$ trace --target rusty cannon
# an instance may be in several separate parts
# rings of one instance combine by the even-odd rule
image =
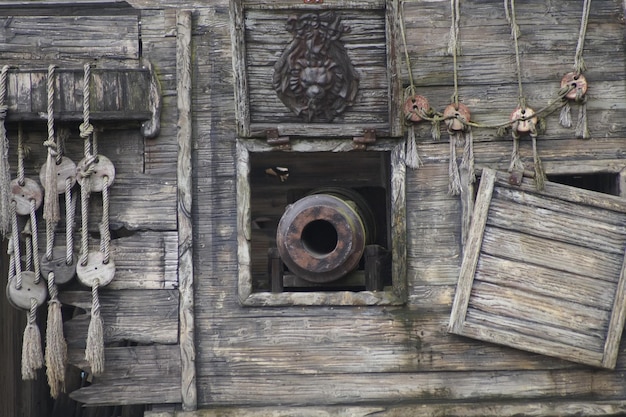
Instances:
[[[309,282],[318,283],[327,283],[345,276],[356,269],[361,261],[367,246],[375,242],[377,233],[375,217],[366,200],[356,191],[344,188],[322,188],[313,191],[287,207],[278,224],[276,239],[279,256],[290,272]]]

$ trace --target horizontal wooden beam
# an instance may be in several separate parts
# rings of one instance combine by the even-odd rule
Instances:
[[[89,119],[96,121],[135,121],[144,122],[141,129],[144,136],[152,138],[158,135],[160,112],[160,90],[158,81],[149,63],[145,68],[125,69],[91,69],[91,77],[89,89]],[[48,113],[48,69],[26,69],[12,68],[8,70],[6,103],[7,109],[6,122],[31,121],[47,121]],[[84,69],[76,69],[56,68],[53,73],[54,83],[52,88],[54,119],[58,121],[73,121],[82,122],[84,118]]]

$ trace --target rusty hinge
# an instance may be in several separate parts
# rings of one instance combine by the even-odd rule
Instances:
[[[368,144],[375,143],[376,139],[376,128],[367,128],[363,130],[363,136],[357,136],[353,137],[353,142],[356,144],[357,148],[365,149]]]
[[[323,2],[323,0],[304,0],[302,1],[306,4],[322,4]]]
[[[289,136],[279,136],[278,128],[271,128],[266,130],[266,140],[268,144],[277,149],[282,150],[286,150],[291,149],[290,140]]]

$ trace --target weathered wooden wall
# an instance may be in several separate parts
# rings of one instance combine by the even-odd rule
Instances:
[[[36,178],[47,154],[42,142],[46,139],[45,108],[38,108],[45,99],[45,72],[51,63],[58,67],[55,97],[56,131],[69,130],[65,154],[77,163],[84,155],[78,125],[82,120],[83,64],[91,63],[94,73],[105,71],[131,74],[126,83],[120,79],[99,83],[95,77],[92,92],[92,122],[98,130],[98,152],[110,158],[116,169],[116,178],[110,192],[110,223],[112,231],[112,256],[116,264],[116,276],[112,283],[100,291],[105,337],[105,372],[101,377],[81,379],[76,369],[90,370],[84,359],[85,343],[90,316],[91,298],[89,290],[73,282],[62,287],[60,297],[68,314],[65,329],[72,368],[67,388],[73,400],[90,405],[181,403],[181,370],[178,310],[177,156],[176,59],[175,13],[161,9],[140,11],[123,2],[40,2],[36,5],[19,2],[4,2],[0,7],[2,65],[12,65],[9,80],[16,72],[20,81],[31,76],[31,94],[23,94],[29,89],[9,90],[7,125],[11,152],[11,168],[16,168],[17,125],[21,121],[29,154],[25,162],[27,177]],[[148,60],[158,78],[162,96],[161,131],[155,139],[142,136],[141,123],[127,106],[138,104],[145,110],[151,101],[146,83],[132,76],[148,69]],[[33,410],[9,411],[7,415],[41,416],[56,415],[96,415],[97,409],[82,409],[63,395],[56,403],[33,403]],[[97,220],[101,215],[102,198],[94,193],[91,198],[90,243],[98,245]],[[24,383],[13,390],[16,398],[3,397],[2,404],[32,403],[27,397],[31,384]],[[99,415],[142,415],[142,407],[101,410]],[[16,321],[12,334],[20,341],[24,323]],[[55,239],[59,245],[66,240],[60,229]],[[12,360],[19,364],[19,346]],[[38,380],[46,386],[43,373]],[[12,322],[9,315],[3,329]],[[40,391],[43,395],[48,402],[47,390]],[[36,114],[42,110],[45,114],[37,119]],[[19,384],[19,376],[12,383]]]
[[[87,31],[68,32],[70,48],[31,46],[26,55],[6,38],[0,37],[0,51],[11,51],[11,63],[37,65],[53,60],[71,66],[96,57],[110,66],[134,67],[145,57],[153,63],[160,79],[164,102],[160,137],[145,141],[136,130],[106,130],[100,152],[111,156],[120,173],[112,190],[111,223],[124,232],[114,241],[121,270],[110,287],[102,291],[107,352],[113,363],[100,382],[75,393],[75,398],[93,404],[181,402],[177,264],[177,182],[178,125],[176,67],[177,8],[192,11],[192,114],[193,222],[195,364],[198,408],[208,410],[186,415],[304,415],[306,411],[320,415],[510,415],[608,415],[626,412],[626,345],[622,343],[615,371],[602,370],[448,334],[447,328],[462,255],[462,205],[458,198],[448,195],[448,146],[445,131],[440,142],[431,139],[429,124],[418,125],[419,154],[425,166],[406,172],[408,302],[401,306],[243,307],[238,296],[235,86],[234,82],[229,1],[131,0],[135,9],[103,8],[100,14],[88,8],[71,9],[77,16],[98,15],[106,22],[119,18],[141,20],[141,58],[134,42],[114,42],[110,55],[98,53],[100,34]],[[625,167],[626,109],[624,5],[620,0],[594,0],[591,12],[584,53],[590,85],[588,111],[591,140],[576,139],[573,130],[558,126],[558,112],[547,117],[547,131],[539,137],[539,152],[548,173],[619,172]],[[514,47],[501,0],[461,1],[459,74],[460,100],[471,108],[473,120],[488,124],[505,121],[518,102]],[[542,108],[557,92],[561,76],[572,68],[583,2],[544,0],[517,2],[524,89],[529,106]],[[407,45],[416,88],[439,112],[449,103],[453,90],[452,58],[446,52],[450,21],[450,1],[414,0],[404,2]],[[493,129],[474,129],[476,165],[507,169],[511,150],[511,137],[499,137]],[[66,324],[74,361],[80,365],[87,320],[79,315]],[[20,2],[11,9],[1,8],[2,16],[23,15],[21,23],[42,15]],[[89,296],[85,291],[65,291],[63,301],[83,309]],[[522,139],[521,156],[531,163],[530,141]],[[28,139],[37,153],[43,126]],[[72,136],[73,154],[80,155],[78,135]],[[409,84],[405,63],[401,65],[403,85]],[[10,33],[11,22],[7,21],[1,33]],[[55,19],[72,19],[57,11]]]
[[[313,407],[336,405],[332,412],[356,415],[371,413],[368,403],[380,405],[375,412],[392,415],[503,415],[609,414],[624,411],[623,369],[624,355],[620,354],[616,371],[603,371],[448,334],[446,330],[462,254],[461,237],[462,206],[458,198],[448,195],[448,149],[445,131],[441,142],[431,140],[429,124],[419,125],[419,151],[425,166],[406,175],[409,303],[402,307],[340,307],[242,308],[238,303],[235,277],[237,273],[233,125],[229,118],[230,90],[228,50],[205,48],[229,43],[224,4],[215,4],[207,16],[211,32],[195,37],[198,54],[212,54],[209,77],[204,79],[200,61],[195,86],[210,85],[210,100],[205,94],[195,95],[196,109],[208,99],[222,111],[197,114],[200,127],[214,126],[210,136],[197,142],[197,233],[196,306],[198,394],[200,407],[257,406],[261,412],[302,412],[286,406]],[[609,170],[620,171],[625,130],[624,38],[623,5],[620,1],[594,1],[584,49],[590,83],[588,110],[592,140],[575,139],[573,130],[558,126],[558,112],[547,118],[547,132],[539,138],[539,152],[549,173]],[[459,58],[459,98],[471,108],[474,120],[489,124],[505,121],[517,104],[517,83],[513,42],[501,1],[465,1],[461,3],[460,35],[463,53]],[[582,3],[534,1],[517,4],[524,87],[529,106],[540,108],[558,91],[561,76],[572,68],[582,9]],[[425,95],[439,112],[448,104],[453,91],[452,57],[445,54],[450,23],[450,3],[445,1],[406,1],[405,7],[407,43],[418,93]],[[511,150],[511,137],[498,137],[494,129],[474,129],[476,164],[507,169]],[[521,140],[524,161],[532,161],[529,140]],[[347,404],[364,406],[348,411],[340,407]],[[408,85],[408,74],[403,66],[403,81]],[[423,405],[398,407],[399,402]],[[201,22],[206,12],[197,10]]]

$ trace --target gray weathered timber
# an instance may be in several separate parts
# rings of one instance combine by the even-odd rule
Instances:
[[[115,405],[124,404],[181,402],[179,385],[180,381],[180,353],[177,345],[156,345],[152,346],[114,347],[104,349],[107,362],[107,370],[90,385],[72,392],[71,397],[79,402],[88,402],[93,405]],[[83,368],[88,367],[79,351],[71,351],[69,361]],[[144,389],[146,381],[151,381],[150,389]]]
[[[449,326],[450,332],[583,363],[610,368],[615,366],[624,313],[623,276],[624,250],[626,243],[624,229],[626,208],[623,199],[553,183],[533,197],[532,181],[525,180],[523,191],[509,184],[506,175],[485,168],[481,180],[472,225],[465,252]],[[586,294],[584,288],[603,289],[602,301],[593,301],[592,294]],[[489,270],[483,272],[481,260],[485,258],[499,262],[499,268],[494,271],[492,261]],[[511,268],[509,262],[521,264],[522,268]],[[517,199],[509,199],[507,194],[517,195]],[[526,265],[541,270],[531,272]]]
[[[142,343],[152,343],[175,344],[178,340],[178,322],[177,317],[178,301],[178,292],[174,290],[103,290],[100,298],[105,331],[105,344],[110,342],[131,341]],[[88,314],[81,314],[71,319],[65,323],[65,331],[69,347],[84,347],[89,319]],[[80,291],[65,291],[59,295],[61,300],[64,304],[78,307],[85,310],[90,310],[91,302],[90,292]]]
[[[97,70],[132,71],[150,60],[162,88],[161,134],[153,140],[141,137],[140,120],[98,122],[101,153],[113,159],[119,174],[111,191],[111,221],[118,274],[102,294],[108,372],[105,377],[71,395],[85,404],[173,403],[170,408],[154,405],[149,417],[253,416],[503,416],[618,415],[625,412],[626,343],[620,342],[613,371],[448,333],[447,329],[464,253],[464,222],[472,212],[471,191],[462,199],[448,194],[449,136],[442,125],[440,140],[432,140],[430,122],[416,125],[419,156],[424,164],[395,180],[405,196],[405,254],[393,267],[406,269],[406,292],[400,304],[381,306],[346,291],[342,298],[362,305],[241,305],[238,278],[248,259],[237,252],[247,231],[238,222],[238,211],[276,210],[284,201],[273,198],[288,183],[272,182],[267,197],[248,207],[237,198],[250,184],[238,177],[237,141],[244,139],[250,155],[262,152],[289,163],[291,155],[319,151],[353,155],[357,149],[350,136],[342,140],[333,124],[309,126],[280,107],[272,88],[241,90],[268,75],[288,39],[282,23],[293,10],[339,10],[364,36],[345,34],[350,55],[370,92],[344,118],[356,120],[343,126],[352,136],[367,125],[379,129],[378,143],[368,146],[368,153],[389,152],[388,140],[401,147],[403,138],[385,139],[384,101],[397,105],[384,87],[384,36],[396,36],[397,66],[392,70],[402,87],[408,87],[410,70],[418,91],[440,112],[453,95],[453,58],[446,53],[451,21],[449,0],[407,0],[396,4],[404,9],[407,47],[412,67],[408,70],[397,25],[365,24],[389,2],[382,0],[344,0],[307,4],[300,0],[263,1],[147,0],[112,1],[8,0],[1,3],[0,54],[8,65],[43,70],[51,63],[70,69],[91,61]],[[543,204],[532,185],[494,190],[496,218],[486,222],[489,253],[482,253],[477,266],[480,295],[467,315],[477,320],[489,319],[544,338],[546,324],[528,326],[527,317],[550,318],[549,301],[559,297],[559,309],[580,305],[580,315],[552,314],[563,326],[548,332],[553,339],[568,339],[573,346],[570,355],[585,354],[605,337],[614,345],[616,333],[603,333],[607,322],[622,322],[610,295],[623,292],[611,271],[622,267],[616,245],[626,224],[613,214],[624,201],[603,195],[603,208],[549,185],[566,199]],[[591,140],[576,139],[575,129],[560,126],[558,109],[546,117],[547,130],[538,136],[538,149],[548,175],[591,176],[613,184],[610,192],[624,196],[626,89],[624,82],[624,1],[593,0],[584,52],[590,86],[586,108]],[[501,0],[463,0],[460,15],[459,97],[472,111],[472,120],[487,125],[505,121],[519,100],[514,47]],[[572,69],[583,2],[531,0],[516,2],[524,93],[530,106],[538,109],[553,99],[563,74]],[[486,168],[504,171],[510,166],[511,132],[499,135],[494,127],[474,127],[476,173]],[[84,341],[89,320],[90,294],[71,285],[60,288],[66,311],[76,306],[78,315],[66,323],[73,363],[84,367]],[[191,310],[181,294],[193,294],[193,321],[198,411],[181,412],[184,368],[181,331],[189,330],[181,314]],[[178,100],[186,93],[177,76],[177,44],[182,38],[176,21],[182,10],[189,11],[190,62],[189,107],[179,114]],[[30,153],[26,163],[26,175],[36,177],[45,157],[46,120],[23,121]],[[96,91],[97,103],[111,109],[138,93],[131,79],[124,87]],[[58,103],[81,102],[80,76],[62,75]],[[281,135],[291,136],[292,152],[271,150],[262,136],[266,127],[277,127]],[[67,154],[77,162],[83,156],[77,121],[57,121],[72,130],[67,142]],[[563,242],[550,249],[530,251],[543,264],[530,264],[519,258],[520,250],[534,245],[541,249],[557,238]],[[528,171],[533,172],[531,139],[522,136],[520,153]],[[179,243],[190,242],[191,265],[178,262]],[[10,331],[18,362],[23,320]],[[90,232],[96,236],[100,200],[94,195]],[[375,177],[357,162],[344,164],[366,180]],[[541,212],[533,237],[524,216]],[[580,262],[552,262],[553,255],[564,251]],[[248,27],[254,34],[246,44],[232,41]],[[11,146],[15,144],[17,121],[6,123]],[[250,248],[250,261],[264,257],[260,244]],[[254,116],[254,130],[241,130],[240,120]],[[30,86],[46,84],[43,71],[30,78]],[[14,105],[26,108],[32,98],[21,93]],[[526,309],[515,317],[504,317],[522,301]],[[570,233],[566,225],[578,217],[586,220]],[[46,103],[42,89],[36,89],[35,101]],[[520,207],[515,216],[505,211],[511,203]],[[398,115],[389,117],[401,130],[403,121]],[[574,125],[580,107],[572,102]],[[306,133],[312,126],[323,141]],[[553,266],[558,266],[560,281],[555,283]],[[230,11],[241,3],[238,20]],[[573,323],[583,334],[564,328]],[[57,243],[63,242],[62,230],[57,230]],[[11,168],[17,166],[11,147]],[[495,256],[507,249],[507,259]],[[191,266],[191,279],[182,270]],[[242,56],[245,64],[232,66]]]
[[[178,123],[179,130],[177,138],[179,146],[178,160],[178,269],[180,300],[179,314],[180,326],[181,386],[181,394],[184,411],[194,411],[197,407],[196,376],[195,364],[194,307],[194,296],[193,287],[194,277],[192,248],[193,243],[191,214],[193,201],[192,190],[192,175],[191,157],[192,135],[191,96],[192,89],[191,52],[191,34],[192,16],[190,11],[179,11],[176,16],[177,28],[177,85],[178,95],[177,104],[179,116]]]

